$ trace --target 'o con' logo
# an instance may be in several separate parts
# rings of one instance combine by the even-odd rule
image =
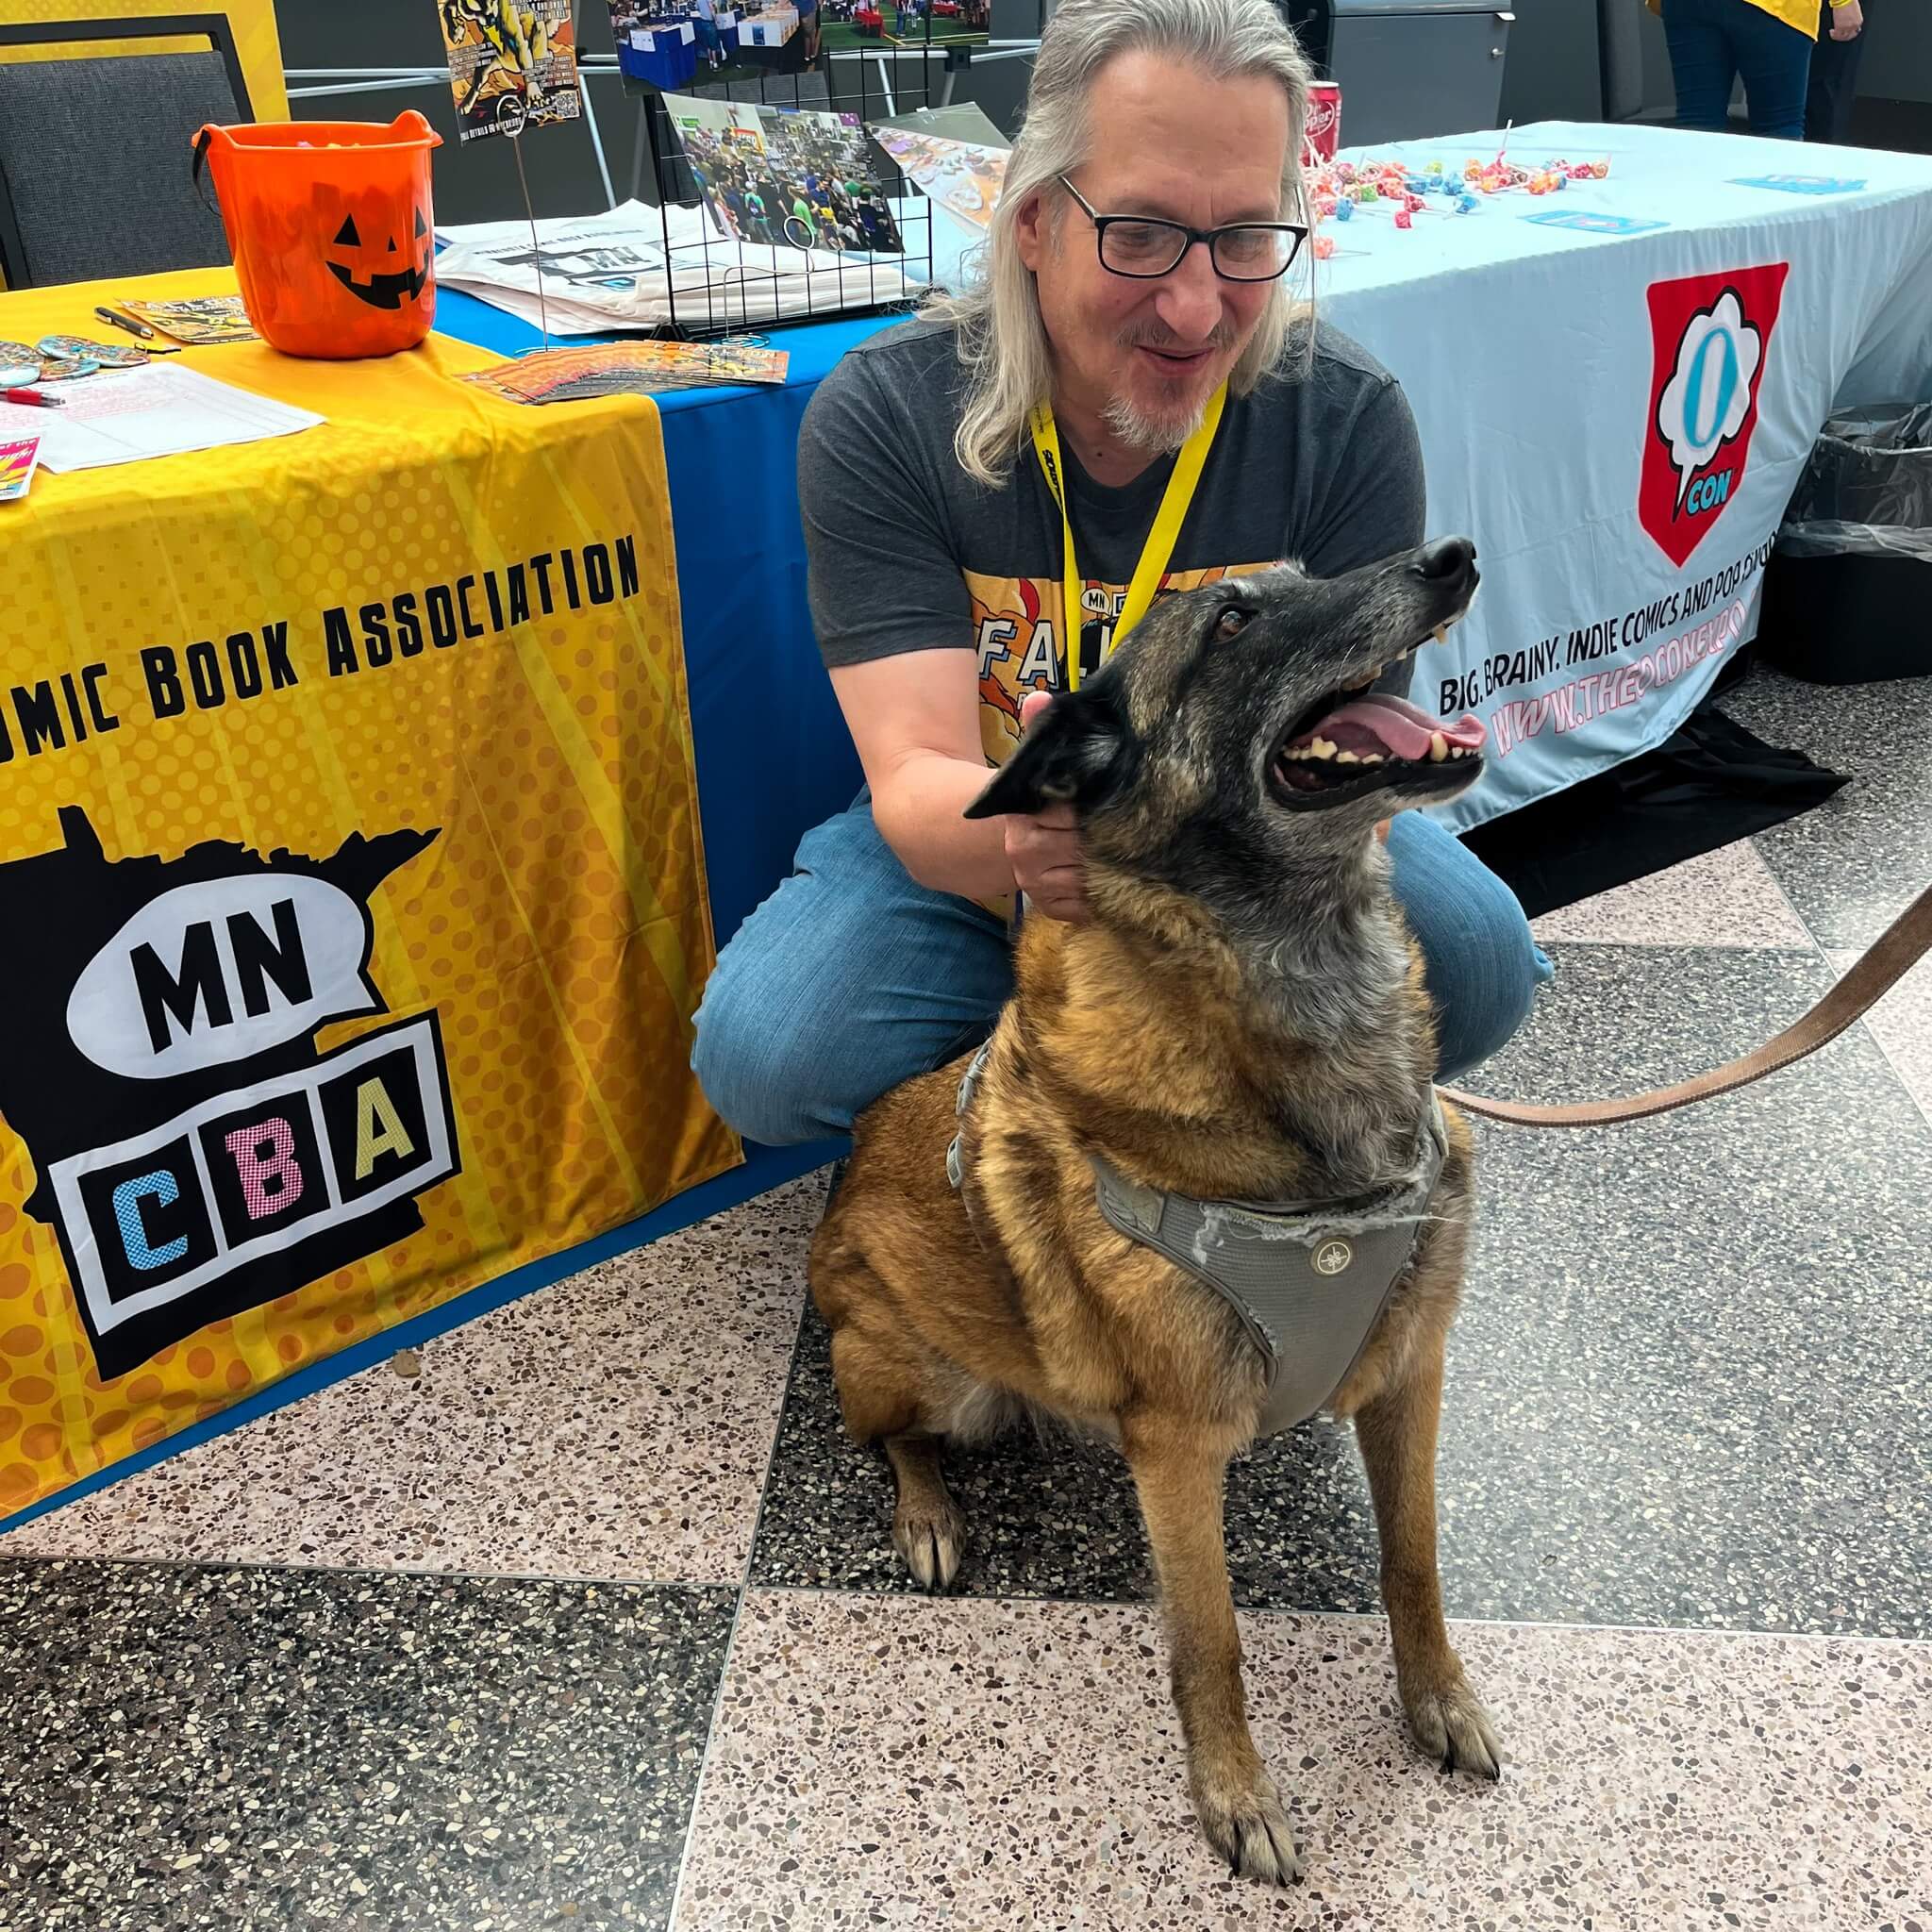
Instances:
[[[1651,284],[1646,293],[1653,333],[1652,386],[1638,506],[1641,525],[1675,564],[1682,565],[1740,492],[1789,264],[1772,264]]]

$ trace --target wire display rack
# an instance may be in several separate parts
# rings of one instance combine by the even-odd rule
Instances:
[[[854,48],[824,51],[813,64],[668,92],[621,67],[625,92],[641,99],[632,192],[658,203],[670,272],[669,323],[660,332],[694,341],[794,324],[908,310],[935,281],[934,208],[869,136],[872,124],[925,107],[950,104],[954,81],[971,56],[967,47],[930,40],[894,42],[890,51]],[[733,167],[732,143],[710,129],[680,129],[678,105],[685,97],[714,105],[706,115],[735,108],[756,128],[763,172],[784,188],[824,125],[800,118],[795,144],[786,126],[792,116],[834,115],[863,151],[866,175],[861,186],[875,192],[900,249],[827,247],[829,238],[792,216],[748,224],[750,234],[701,192],[695,168]],[[703,239],[688,240],[684,222],[674,235],[673,209],[696,211]]]

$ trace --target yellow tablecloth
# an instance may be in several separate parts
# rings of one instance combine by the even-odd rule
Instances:
[[[10,1042],[0,1061],[0,1515],[25,1506],[291,1373],[506,1271],[614,1226],[742,1158],[688,1073],[691,1013],[712,961],[662,442],[648,399],[519,408],[449,378],[493,358],[434,336],[419,350],[371,363],[294,362],[258,343],[187,351],[183,364],[325,416],[325,425],[270,441],[37,479],[26,501],[0,507],[0,990]],[[107,333],[96,302],[231,291],[232,271],[0,296],[0,338]]]

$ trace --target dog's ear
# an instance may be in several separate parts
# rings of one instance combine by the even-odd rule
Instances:
[[[963,812],[968,820],[1013,813],[1031,814],[1053,803],[1070,803],[1088,809],[1101,802],[1122,781],[1131,735],[1107,695],[1082,691],[1059,694],[1028,726],[1020,745],[985,790]]]

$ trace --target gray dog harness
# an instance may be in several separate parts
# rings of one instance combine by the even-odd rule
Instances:
[[[1229,1202],[1207,1201],[1140,1186],[1099,1157],[1091,1156],[1100,1213],[1118,1232],[1163,1256],[1218,1295],[1238,1316],[1267,1364],[1268,1390],[1257,1436],[1271,1437],[1309,1418],[1330,1400],[1347,1378],[1411,1257],[1446,1154],[1446,1127],[1434,1090],[1418,1130],[1415,1161],[1408,1179],[1376,1195],[1347,1201]],[[965,1114],[991,1052],[990,1041],[974,1058],[960,1086],[957,1112]],[[949,1181],[958,1190],[963,1176],[958,1135],[946,1153]]]

